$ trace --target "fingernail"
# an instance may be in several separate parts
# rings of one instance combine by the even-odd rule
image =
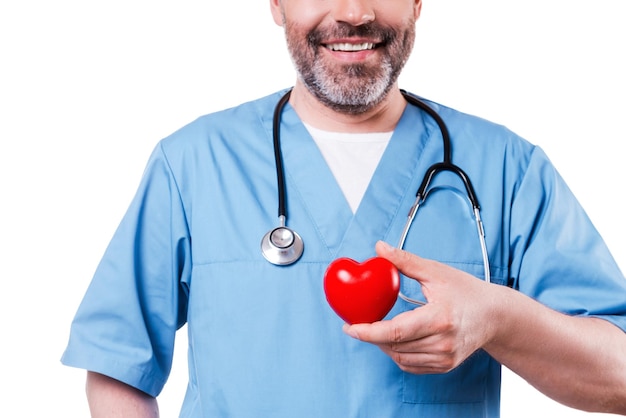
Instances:
[[[384,241],[379,241],[382,248],[386,251],[393,251],[395,248],[391,246],[391,245]]]

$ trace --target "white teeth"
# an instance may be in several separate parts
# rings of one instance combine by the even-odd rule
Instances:
[[[359,44],[343,43],[339,43],[337,44],[328,44],[327,47],[334,51],[356,51],[369,50],[374,48],[374,43],[363,43]]]

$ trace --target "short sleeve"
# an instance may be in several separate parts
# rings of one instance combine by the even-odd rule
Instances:
[[[62,358],[63,364],[97,372],[124,382],[154,396],[160,392],[169,374],[172,362],[175,333],[185,322],[187,305],[186,281],[191,268],[190,239],[184,212],[176,181],[159,144],[151,156],[134,199],[109,244],[72,323],[69,342]]]
[[[541,149],[535,148],[511,207],[511,264],[510,269],[514,286],[522,292],[556,310],[573,315],[599,316],[626,330],[626,280],[599,234],[577,200]]]

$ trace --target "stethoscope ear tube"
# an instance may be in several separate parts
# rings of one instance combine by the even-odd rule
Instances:
[[[469,199],[472,205],[473,209],[481,209],[472,184],[467,174],[459,167],[449,162],[439,162],[441,163],[436,163],[429,167],[416,194],[416,196],[424,198],[426,195],[426,191],[435,175],[443,171],[449,171],[457,175],[462,181],[466,190],[468,199]]]
[[[433,178],[439,173],[443,171],[448,171],[457,175],[462,181],[465,187],[468,198],[472,206],[483,260],[484,274],[484,279],[488,284],[490,281],[490,268],[483,224],[480,214],[480,206],[474,188],[468,175],[459,167],[452,163],[451,147],[451,143],[448,129],[440,115],[432,108],[414,96],[402,90],[402,94],[407,101],[425,111],[437,124],[441,132],[443,145],[443,161],[432,165],[427,170],[416,194],[416,200],[409,212],[408,217],[402,232],[397,248],[403,249],[406,238],[419,208],[426,198],[428,189]],[[417,305],[424,305],[428,302],[411,298],[403,294],[400,289],[399,297],[405,301]]]

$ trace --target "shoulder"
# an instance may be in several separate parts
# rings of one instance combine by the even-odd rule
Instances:
[[[482,137],[489,136],[503,138],[507,138],[514,141],[521,141],[531,146],[534,145],[522,138],[503,124],[498,123],[482,116],[470,114],[428,99],[422,100],[435,110],[442,118],[448,126],[450,130],[459,133],[463,133],[466,135],[476,134],[477,137]]]
[[[463,158],[460,154],[464,154],[471,158],[476,158],[476,153],[485,156],[498,156],[507,160],[523,161],[527,163],[538,150],[541,155],[541,150],[533,143],[510,129],[506,126],[483,117],[467,113],[428,99],[421,98],[421,100],[433,109],[443,120],[449,132],[456,158]],[[425,121],[426,124],[434,125],[434,121]]]
[[[260,132],[266,124],[271,123],[274,106],[286,90],[282,90],[261,98],[246,102],[239,105],[203,115],[177,130],[160,141],[161,146],[165,152],[174,152],[178,149],[182,149],[204,145],[211,141],[226,137],[242,137],[251,132]]]

